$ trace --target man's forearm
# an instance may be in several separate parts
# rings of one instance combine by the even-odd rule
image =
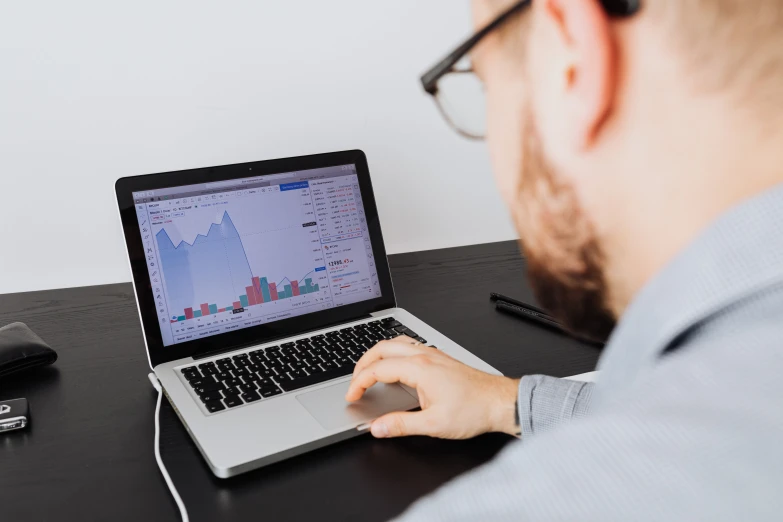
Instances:
[[[594,384],[557,378],[541,375],[529,375],[522,378],[518,391],[518,405],[520,424],[523,439],[537,433],[548,431],[569,420],[583,416],[588,412],[592,396],[592,392]]]

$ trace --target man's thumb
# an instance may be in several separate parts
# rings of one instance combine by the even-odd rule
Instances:
[[[420,411],[416,412],[396,412],[385,415],[372,422],[371,429],[372,435],[377,438],[384,438],[426,434],[423,430],[422,416],[425,412]]]

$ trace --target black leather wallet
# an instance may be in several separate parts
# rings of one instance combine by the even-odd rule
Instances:
[[[0,328],[0,379],[16,372],[35,367],[54,363],[57,359],[57,353],[26,325],[20,322],[16,322]]]

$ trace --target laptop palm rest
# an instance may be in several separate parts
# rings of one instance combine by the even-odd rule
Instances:
[[[419,402],[399,385],[377,384],[368,390],[362,399],[354,403],[348,403],[345,399],[345,395],[349,387],[350,381],[346,381],[328,387],[300,394],[296,398],[324,429],[331,431],[343,427],[350,428],[367,422],[392,411],[406,411],[417,407]]]

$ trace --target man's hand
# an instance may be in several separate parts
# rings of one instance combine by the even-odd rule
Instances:
[[[382,341],[363,355],[356,365],[350,387],[346,395],[347,401],[355,401],[361,398],[365,391],[376,383],[402,383],[417,390],[421,408],[419,412],[394,412],[381,417],[372,422],[371,431],[375,437],[394,437],[412,435],[426,435],[434,437],[452,439],[465,439],[487,432],[502,432],[513,434],[517,432],[514,409],[519,381],[504,377],[491,375],[469,367],[434,348],[414,344],[414,339],[402,336],[392,340]]]

